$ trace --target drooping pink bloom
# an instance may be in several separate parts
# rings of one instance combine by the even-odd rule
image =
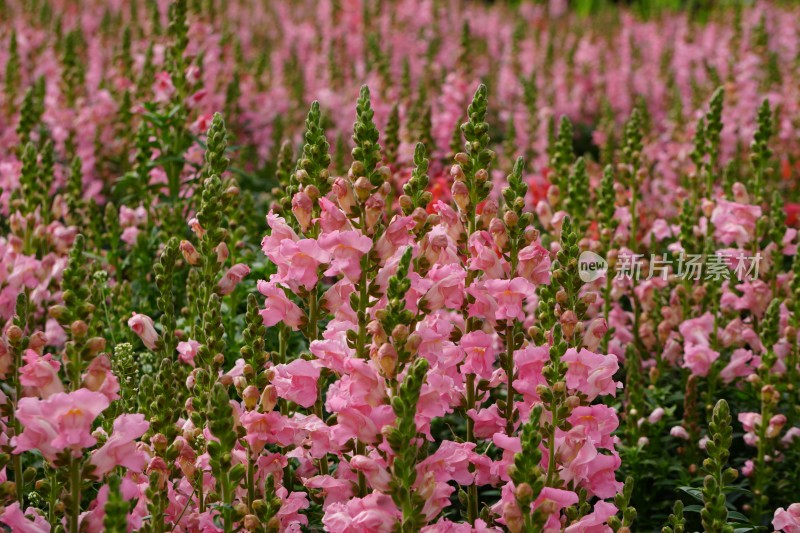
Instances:
[[[132,317],[128,321],[128,326],[137,334],[148,349],[154,350],[160,337],[159,336],[155,329],[153,320],[148,316],[134,312]]]
[[[154,100],[157,102],[168,102],[174,93],[175,89],[170,75],[167,71],[163,71],[156,74],[154,83],[152,88],[154,96]]]
[[[537,242],[533,242],[520,250],[518,256],[519,261],[516,274],[538,285],[549,284],[550,280],[550,273],[551,261],[549,253]]]
[[[496,359],[496,354],[493,348],[493,338],[489,335],[482,331],[475,331],[467,334],[461,338],[460,345],[466,354],[465,361],[461,368],[462,373],[467,374],[474,374],[483,379],[490,379],[493,372],[493,366]]]
[[[710,342],[710,336],[714,326],[714,316],[708,312],[697,318],[686,320],[680,324],[679,329],[685,344],[690,344],[708,346]]]
[[[21,508],[19,502],[14,502],[4,507],[2,514],[0,514],[0,524],[4,524],[12,531],[18,533],[50,533],[51,527],[49,523],[45,517],[40,515],[35,508],[29,507],[24,514]]]
[[[323,233],[318,240],[320,247],[331,254],[332,258],[329,269],[325,272],[325,276],[332,276],[343,273],[352,283],[357,283],[361,275],[361,258],[372,249],[372,240],[368,237],[355,230],[350,231],[336,231],[329,233]]]
[[[787,533],[800,533],[800,503],[794,503],[785,508],[778,508],[774,513],[772,524],[775,529]]]
[[[201,345],[198,341],[191,339],[187,341],[178,342],[177,351],[179,355],[179,360],[184,363],[194,367],[195,365],[194,359],[197,354],[197,352]]]
[[[460,443],[444,440],[437,451],[418,464],[417,469],[421,475],[432,474],[435,480],[445,482],[454,481],[460,485],[471,485],[476,475],[468,469],[472,463],[476,444],[467,442]]]
[[[35,388],[37,395],[43,398],[47,398],[52,395],[64,391],[63,385],[58,374],[61,365],[59,361],[54,360],[51,354],[46,354],[41,356],[33,350],[28,349],[23,356],[25,364],[19,369],[20,377],[19,375],[20,382],[23,386]]]
[[[289,363],[277,365],[273,369],[274,375],[272,382],[278,392],[279,396],[306,408],[311,407],[317,401],[317,384],[320,374],[320,364],[316,361],[310,361],[302,359],[297,359]]]
[[[284,446],[293,443],[293,435],[295,431],[277,411],[273,411],[268,413],[262,413],[255,411],[247,411],[241,414],[240,421],[246,432],[245,440],[249,445],[251,450],[256,453],[261,451],[267,443],[279,443]]]
[[[358,533],[391,533],[394,529],[395,524],[401,515],[390,496],[375,491],[363,498],[355,498],[346,502],[330,504],[321,520],[328,531],[334,531]]]
[[[524,320],[523,301],[527,298],[535,297],[535,286],[524,278],[518,277],[511,280],[497,279],[492,279],[472,284],[468,291],[475,299],[475,303],[470,304],[469,309],[470,315],[497,321],[512,320]]]
[[[86,372],[82,375],[83,386],[92,391],[99,392],[105,395],[110,402],[119,399],[119,394],[120,386],[117,377],[113,374],[110,360],[107,354],[100,354],[92,360],[88,367]]]
[[[57,393],[44,400],[36,398],[21,398],[18,404],[17,417],[25,429],[18,438],[14,453],[20,453],[37,448],[47,460],[53,461],[58,453],[68,448],[75,453],[80,453],[83,448],[94,446],[96,439],[91,433],[93,421],[109,404],[108,398],[101,393],[82,388],[69,393]]]
[[[239,264],[233,265],[223,276],[217,284],[217,289],[220,295],[226,295],[231,293],[235,288],[250,271],[250,267],[240,262]]]
[[[586,349],[577,350],[570,348],[562,358],[563,363],[567,363],[566,384],[569,389],[578,391],[586,395],[588,400],[592,401],[599,395],[616,395],[616,389],[621,388],[622,383],[613,381],[613,377],[619,367],[618,358],[613,355],[604,355],[593,353]]]
[[[720,373],[720,376],[726,384],[729,384],[739,377],[745,377],[754,374],[760,362],[760,357],[756,357],[751,350],[740,348],[733,351],[730,357],[730,361]]]
[[[349,464],[352,469],[358,472],[362,472],[373,489],[383,492],[388,492],[390,489],[390,484],[392,477],[387,470],[385,462],[374,457],[370,457],[362,455],[357,455],[352,457]]]
[[[761,216],[762,212],[759,206],[742,204],[722,199],[718,199],[710,219],[714,227],[714,235],[716,239],[726,245],[736,242],[738,246],[742,247],[752,239],[756,228],[756,222]]]
[[[141,472],[148,463],[149,458],[144,450],[138,449],[134,441],[142,436],[149,429],[149,424],[142,414],[122,414],[114,421],[112,434],[102,446],[92,453],[90,462],[96,467],[94,473],[97,477],[101,477],[112,470],[117,466],[121,466],[135,472]]]
[[[593,512],[570,524],[564,531],[564,533],[610,533],[612,530],[606,523],[608,519],[616,514],[618,510],[616,506],[608,502],[600,500],[595,503]]]
[[[265,309],[260,311],[264,324],[267,328],[273,326],[281,322],[297,330],[304,318],[304,313],[295,303],[288,299],[283,289],[276,283],[259,280],[257,286],[260,293],[266,297],[265,305]]]
[[[529,345],[514,352],[514,361],[518,374],[517,379],[514,379],[513,386],[516,391],[522,394],[527,402],[538,401],[540,398],[535,388],[539,385],[546,385],[547,382],[542,372],[549,359],[549,349],[545,346],[539,346]]]
[[[411,216],[396,216],[388,225],[385,231],[376,244],[376,251],[382,260],[386,260],[396,252],[401,247],[413,244],[413,237],[409,232],[414,229],[416,223]]]
[[[301,286],[308,290],[314,287],[319,279],[319,266],[326,263],[330,260],[329,254],[321,249],[317,241],[313,239],[303,239],[295,241],[290,239],[285,239],[280,242],[277,250],[270,258],[278,267],[278,273],[271,281],[283,282],[293,288]]]
[[[693,375],[703,377],[707,376],[712,364],[719,358],[720,354],[707,346],[699,345],[690,345],[685,348],[682,366],[689,369]]]

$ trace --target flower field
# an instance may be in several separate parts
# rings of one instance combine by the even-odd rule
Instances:
[[[627,7],[604,1],[352,0],[146,0],[0,0],[0,517],[0,532],[353,532],[800,533],[800,9],[800,5],[776,0],[713,6],[700,2],[637,0]]]

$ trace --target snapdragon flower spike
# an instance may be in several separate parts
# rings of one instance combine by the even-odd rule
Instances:
[[[419,490],[414,489],[417,476],[417,464],[420,453],[417,428],[415,417],[421,389],[429,366],[427,359],[419,358],[411,364],[398,390],[397,395],[392,398],[391,403],[394,413],[397,418],[396,427],[389,429],[385,434],[386,439],[395,454],[391,467],[392,478],[390,485],[392,498],[403,513],[397,529],[402,532],[417,532],[426,522],[423,512],[425,501]]]
[[[708,458],[704,460],[703,467],[706,472],[702,491],[704,507],[701,513],[702,524],[705,531],[724,532],[730,532],[734,531],[734,525],[728,523],[728,512],[725,487],[733,482],[738,477],[738,472],[732,468],[726,468],[730,454],[729,450],[732,443],[732,431],[730,411],[726,400],[720,400],[714,408],[709,426],[710,439],[706,443],[706,451]]]
[[[319,198],[327,196],[331,189],[328,169],[331,163],[330,146],[325,136],[325,132],[321,125],[321,115],[319,102],[313,101],[305,122],[306,128],[301,156],[298,160],[294,177],[313,202]],[[307,223],[300,225],[307,227],[310,222],[311,213],[303,217],[309,216]],[[292,204],[295,211],[295,202],[293,198]],[[305,207],[298,206],[298,210]],[[319,207],[314,210],[318,213]]]

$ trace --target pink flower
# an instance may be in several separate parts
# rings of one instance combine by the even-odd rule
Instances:
[[[706,346],[700,345],[690,345],[685,348],[682,367],[689,368],[692,374],[701,377],[707,376],[713,362],[717,360],[720,354]]]
[[[308,290],[314,287],[319,279],[318,269],[321,264],[327,263],[330,259],[328,253],[321,249],[317,241],[313,239],[304,239],[296,241],[289,239],[285,239],[280,242],[276,253],[271,254],[270,258],[278,267],[278,274],[271,280],[285,283],[293,288],[301,286]]]
[[[240,263],[231,267],[224,275],[218,283],[217,288],[219,294],[224,295],[230,294],[235,288],[250,271],[250,268],[244,264]]]
[[[389,224],[385,231],[376,244],[376,251],[381,259],[385,260],[392,256],[398,248],[408,245],[413,244],[414,239],[410,232],[417,224],[411,216],[396,216]]]
[[[20,375],[20,382],[23,386],[30,387],[34,387],[37,391],[37,395],[43,398],[47,398],[52,395],[64,391],[63,385],[58,374],[61,364],[57,361],[53,359],[51,354],[46,354],[41,356],[31,349],[27,349],[23,357],[25,364],[19,369]]]
[[[514,389],[523,395],[526,401],[530,402],[540,400],[535,388],[539,385],[546,385],[547,382],[542,373],[545,365],[549,360],[549,349],[545,346],[539,346],[530,345],[514,352],[514,361],[518,374],[513,383]]]
[[[38,449],[47,460],[53,461],[58,453],[68,448],[78,455],[83,448],[92,446],[97,442],[90,432],[95,418],[110,405],[108,398],[101,393],[82,388],[70,393],[57,393],[44,400],[36,398],[21,398],[18,404],[17,417],[25,429],[18,438],[14,453],[18,454],[33,449]]]
[[[597,501],[594,505],[594,511],[568,526],[563,533],[608,533],[612,531],[610,527],[606,525],[607,520],[618,512],[617,506],[604,501]]]
[[[793,503],[786,509],[782,508],[778,508],[774,513],[772,524],[775,529],[787,533],[800,533],[800,503]]]
[[[549,253],[537,242],[533,242],[520,250],[518,255],[519,261],[516,274],[538,285],[550,283],[550,272],[551,262]]]
[[[685,440],[689,440],[690,436],[686,429],[681,426],[675,426],[670,429],[670,434],[672,437],[679,438]]]
[[[390,484],[392,477],[388,472],[384,461],[362,455],[356,455],[350,459],[350,467],[355,471],[364,473],[367,480],[372,488],[379,491],[386,492],[390,491]]]
[[[260,312],[265,326],[270,327],[282,322],[287,325],[296,330],[302,322],[305,316],[302,310],[287,297],[283,289],[276,283],[259,280],[257,286],[260,293],[266,297],[265,308]]]
[[[92,453],[91,462],[96,468],[94,472],[96,476],[101,477],[112,470],[117,466],[121,466],[135,472],[141,472],[147,464],[149,459],[146,453],[138,449],[134,440],[141,437],[149,429],[149,424],[142,414],[122,414],[114,421],[112,435],[103,445]]]
[[[746,377],[755,373],[756,368],[760,363],[760,357],[755,357],[751,350],[740,348],[733,351],[730,361],[720,373],[720,376],[726,384],[729,384],[739,377]]]
[[[475,331],[465,335],[461,338],[460,345],[466,354],[465,361],[460,370],[464,374],[474,374],[483,379],[490,379],[493,371],[493,365],[496,359],[496,355],[493,346],[493,338],[489,335],[482,331]]]
[[[594,353],[582,348],[579,352],[571,347],[562,358],[563,363],[567,363],[566,384],[569,389],[578,391],[586,395],[588,400],[592,401],[599,395],[616,395],[616,389],[622,387],[622,383],[613,381],[613,377],[619,367],[616,355],[603,355]]]
[[[167,71],[163,71],[156,74],[155,79],[152,89],[154,94],[154,100],[157,102],[168,102],[174,93],[175,89],[170,75]]]
[[[497,405],[494,404],[487,408],[484,408],[479,411],[471,408],[467,413],[474,421],[474,433],[477,438],[489,438],[496,433],[503,431],[506,425],[506,420],[501,416]]]
[[[714,317],[709,311],[703,315],[697,318],[684,321],[679,327],[680,332],[685,344],[693,344],[697,345],[708,346],[711,333],[714,327]]]
[[[8,527],[10,531],[18,533],[50,533],[51,527],[46,518],[37,513],[35,508],[29,507],[24,513],[20,507],[19,502],[13,502],[6,506],[0,516],[0,523]]]
[[[140,338],[148,349],[155,350],[158,342],[160,338],[155,329],[153,320],[148,315],[138,314],[134,312],[132,317],[128,321],[128,325]]]
[[[753,237],[757,221],[761,216],[762,212],[759,206],[741,204],[724,200],[719,198],[710,219],[714,227],[714,234],[716,239],[726,245],[736,242],[739,247],[744,247]]]
[[[253,452],[260,452],[267,443],[279,443],[284,446],[292,444],[295,431],[293,427],[287,425],[286,420],[278,412],[274,411],[267,413],[262,413],[255,411],[248,411],[241,414],[240,421],[246,432],[245,439]]]
[[[86,372],[82,375],[83,386],[92,391],[99,392],[105,395],[110,402],[120,398],[119,393],[120,387],[118,379],[111,370],[111,363],[107,354],[100,354],[92,360],[88,367]]]
[[[522,308],[524,299],[535,297],[535,286],[524,278],[518,277],[511,280],[491,279],[471,285],[468,291],[475,299],[475,303],[470,304],[469,309],[470,316],[477,316],[484,317],[498,321],[509,320],[525,320],[525,315]]]
[[[453,480],[460,485],[469,485],[473,483],[475,473],[469,470],[474,454],[475,443],[458,443],[451,441],[443,441],[437,451],[417,465],[417,470],[424,475],[431,473],[436,481],[448,482]]]
[[[651,424],[655,424],[659,422],[663,417],[665,411],[662,407],[658,407],[652,411],[648,418],[648,422]]]
[[[360,533],[391,533],[394,529],[395,524],[401,515],[390,496],[378,492],[374,492],[363,498],[355,498],[346,502],[330,504],[321,520],[328,531],[337,532]]]
[[[179,355],[179,360],[184,363],[194,367],[195,365],[194,359],[197,354],[197,352],[201,345],[198,341],[191,339],[187,341],[179,342],[177,346],[177,351]]]
[[[329,269],[325,272],[325,276],[334,276],[338,274],[344,274],[352,283],[357,283],[361,275],[361,258],[372,249],[372,240],[368,237],[355,230],[350,231],[337,231],[322,234],[319,238],[319,246],[332,255]]]
[[[272,382],[278,392],[279,396],[306,408],[311,407],[317,401],[317,384],[320,374],[320,364],[315,361],[309,361],[302,359],[297,359],[289,363],[277,365],[273,369],[274,375]]]

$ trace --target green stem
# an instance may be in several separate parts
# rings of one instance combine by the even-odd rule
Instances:
[[[69,468],[70,476],[70,498],[69,521],[70,533],[79,533],[79,523],[81,504],[81,475],[80,460],[70,456]]]

